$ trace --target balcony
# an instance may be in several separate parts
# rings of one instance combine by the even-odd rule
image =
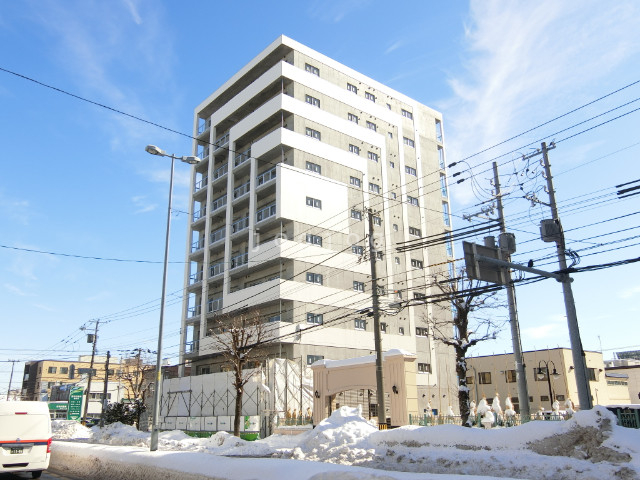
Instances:
[[[226,205],[227,203],[227,195],[225,194],[221,196],[212,201],[211,206],[211,213],[215,212],[216,210],[220,209]]]
[[[200,180],[195,183],[194,188],[194,193],[199,191],[207,187],[208,183],[208,176],[204,175]]]
[[[213,180],[214,182],[221,178],[225,177],[227,175],[228,171],[228,165],[229,164],[225,163],[214,171],[213,174]]]
[[[200,271],[190,275],[190,277],[189,284],[192,285],[196,284],[202,281],[203,277],[203,273],[204,272]]]
[[[193,340],[195,341],[190,341],[185,343],[185,352],[184,350],[185,355],[190,355],[196,354],[198,353],[199,345],[199,340]]]
[[[206,215],[206,207],[207,206],[203,207],[199,210],[198,211],[194,211],[193,216],[193,222],[195,222],[205,217]]]
[[[244,253],[233,257],[231,259],[231,267],[229,268],[233,269],[237,268],[248,263],[248,253]]]
[[[203,161],[208,160],[210,152],[210,150],[207,146],[207,148],[199,149],[197,152],[197,156]]]
[[[218,137],[214,143],[214,152],[216,152],[222,148],[226,147],[229,143],[229,132],[226,132],[226,133],[219,137]]]
[[[258,187],[265,184],[270,182],[276,179],[276,168],[274,165],[274,167],[264,172],[256,177],[256,186]]]
[[[208,300],[207,307],[207,313],[212,313],[217,311],[222,310],[223,304],[223,300],[220,296],[220,298],[213,298]]]
[[[219,275],[223,273],[224,273],[224,261],[220,261],[218,262],[210,265],[209,277],[211,278]]]
[[[212,245],[220,241],[224,240],[226,231],[226,227],[219,228],[221,229],[216,230],[210,234],[210,244]]]
[[[210,129],[211,125],[211,120],[210,118],[208,119],[198,119],[201,121],[198,126],[198,135],[200,135]]]
[[[191,249],[191,253],[193,253],[203,248],[204,246],[204,238],[201,238],[195,242],[192,243]]]
[[[259,209],[256,213],[256,223],[267,219],[271,217],[276,217],[276,203],[274,202],[264,207]]]
[[[234,200],[238,199],[249,193],[250,189],[250,181],[247,181],[247,182],[233,189],[233,196]]]
[[[201,313],[201,306],[199,305],[196,306],[188,308],[188,312],[187,316],[188,318],[192,318],[200,315]]]
[[[246,217],[239,219],[232,223],[231,227],[231,233],[234,234],[242,231],[249,228],[249,218],[247,215]]]
[[[250,147],[244,151],[237,154],[236,154],[234,162],[234,167],[238,167],[240,165],[244,163],[251,158],[251,149]]]

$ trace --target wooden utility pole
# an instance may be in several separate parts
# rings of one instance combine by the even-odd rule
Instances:
[[[100,423],[100,427],[104,427],[104,419],[107,402],[108,387],[109,367],[110,355],[110,351],[107,351],[107,357],[105,365],[104,385],[102,402],[102,406]]]
[[[94,321],[95,323],[95,328],[92,340],[92,352],[90,364],[88,382],[86,392],[85,402],[84,407],[84,413],[82,419],[82,425],[86,425],[91,384],[92,380],[95,355],[96,350],[97,336],[100,319]],[[88,334],[88,339],[91,339],[90,334]]]

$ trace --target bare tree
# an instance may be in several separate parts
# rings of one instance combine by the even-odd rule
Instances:
[[[135,412],[135,423],[137,428],[140,429],[140,417],[142,413],[146,408],[146,398],[150,391],[153,384],[150,378],[149,373],[155,370],[155,366],[150,362],[146,362],[142,355],[145,350],[140,348],[133,350],[137,353],[135,356],[124,360],[121,370],[116,375],[119,380],[125,385],[128,397],[132,402]]]
[[[234,435],[239,437],[244,387],[254,374],[252,367],[258,365],[266,356],[266,345],[270,342],[271,336],[269,332],[268,324],[261,319],[258,310],[248,312],[241,312],[234,315],[220,315],[213,320],[214,326],[210,330],[214,348],[224,359],[223,364],[233,372],[233,384],[236,393],[235,402]]]
[[[453,310],[453,315],[450,321],[448,315],[433,315],[427,319],[434,339],[453,348],[455,353],[456,369],[458,380],[458,394],[459,408],[462,419],[462,425],[471,427],[472,423],[469,418],[470,410],[469,389],[467,385],[467,368],[466,359],[468,350],[472,347],[481,342],[495,339],[497,334],[505,324],[504,318],[498,316],[495,310],[503,306],[497,297],[501,287],[488,286],[482,282],[468,279],[462,270],[460,277],[450,279],[445,274],[433,276],[433,284],[439,291],[431,301],[440,309]],[[484,310],[493,310],[487,315],[478,314]]]

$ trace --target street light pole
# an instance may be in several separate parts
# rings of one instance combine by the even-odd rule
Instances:
[[[153,145],[148,145],[144,150],[153,155],[162,156],[171,158],[170,180],[166,230],[162,288],[159,325],[155,378],[154,399],[152,415],[152,427],[150,443],[150,451],[156,451],[158,447],[158,422],[160,406],[161,392],[161,378],[162,346],[164,315],[168,269],[168,262],[171,218],[172,202],[172,196],[175,159],[179,159],[185,163],[192,164],[198,164],[201,160],[195,156],[178,157],[172,154],[168,154],[159,148]]]
[[[543,379],[545,374],[543,373],[541,364],[545,363],[547,382],[548,382],[549,398],[550,398],[551,410],[553,410],[554,395],[552,390],[551,381],[550,377],[553,375],[555,381],[560,375],[557,371],[554,362],[551,360],[548,361],[540,360],[539,363],[537,375],[539,379]],[[553,372],[549,372],[549,364],[553,364]]]

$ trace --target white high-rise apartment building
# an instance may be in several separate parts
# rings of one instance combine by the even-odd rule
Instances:
[[[194,109],[194,153],[204,160],[193,167],[184,308],[181,333],[181,363],[191,361],[193,374],[221,371],[210,337],[212,316],[255,307],[273,330],[273,354],[309,364],[319,359],[345,359],[370,354],[374,349],[373,319],[360,311],[371,307],[371,273],[368,252],[368,206],[374,210],[378,285],[384,310],[392,313],[391,303],[430,294],[427,285],[435,271],[446,271],[453,254],[450,243],[440,243],[424,249],[399,254],[395,248],[402,242],[432,235],[442,235],[450,229],[450,221],[441,114],[283,35],[273,43]],[[398,348],[415,353],[421,410],[431,400],[456,392],[455,371],[450,353],[431,339],[426,322],[427,315],[443,315],[443,309],[418,306],[382,316],[383,350]]]

